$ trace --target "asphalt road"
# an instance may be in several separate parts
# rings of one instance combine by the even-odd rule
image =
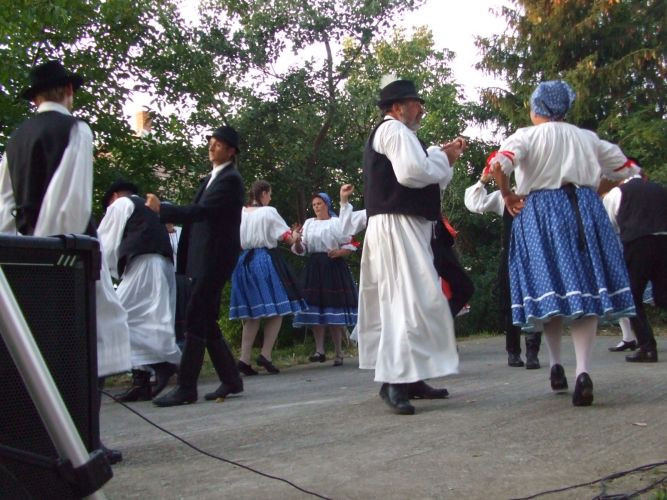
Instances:
[[[542,369],[534,370],[507,367],[503,338],[475,338],[460,342],[461,374],[430,382],[451,391],[449,400],[416,401],[416,416],[393,415],[377,395],[379,388],[371,372],[359,370],[355,359],[346,359],[344,367],[333,368],[330,361],[289,368],[278,374],[245,378],[245,393],[220,403],[203,401],[203,393],[218,386],[215,380],[201,381],[199,403],[175,408],[155,408],[149,401],[130,405],[149,419],[205,451],[286,480],[328,498],[404,499],[409,498],[515,498],[589,481],[638,466],[667,460],[667,337],[659,337],[659,364],[631,364],[624,361],[623,354],[606,351],[619,337],[597,337],[592,364],[595,400],[592,407],[576,408],[571,405],[571,394],[557,395],[550,391],[547,354],[541,352]],[[304,499],[314,497],[284,483],[203,455],[144,421],[120,405],[104,398],[102,413],[102,437],[107,446],[122,450],[125,460],[114,468],[114,478],[103,488],[109,498],[220,499]],[[607,488],[607,493],[635,491],[667,474],[667,467],[618,479]],[[571,390],[574,385],[574,355],[570,338],[564,338],[563,359]],[[542,498],[591,498],[600,492],[599,485],[571,490]]]

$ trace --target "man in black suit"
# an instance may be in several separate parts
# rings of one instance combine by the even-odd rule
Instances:
[[[243,386],[236,363],[230,350],[223,338],[217,323],[219,314],[222,288],[230,278],[240,252],[240,231],[241,215],[244,199],[244,184],[235,164],[239,148],[239,135],[232,127],[224,126],[217,129],[207,138],[209,142],[209,158],[213,166],[211,174],[203,180],[192,204],[183,206],[178,206],[166,203],[161,204],[155,195],[147,194],[147,204],[154,210],[159,211],[162,223],[174,223],[183,225],[177,256],[177,273],[186,275],[190,281],[191,291],[186,313],[186,338],[182,356],[177,387],[163,397],[153,400],[155,405],[163,407],[193,403],[197,401],[197,381],[203,362],[204,350],[207,349],[221,382],[217,390],[205,396],[206,400],[215,399],[242,392]]]

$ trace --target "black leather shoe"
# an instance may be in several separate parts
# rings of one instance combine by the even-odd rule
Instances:
[[[524,363],[521,358],[519,354],[513,353],[509,353],[508,356],[508,366],[513,367],[523,367]]]
[[[310,356],[309,359],[310,362],[318,362],[322,363],[326,361],[326,357],[324,353],[322,353],[316,352],[316,353]]]
[[[415,412],[415,408],[409,403],[408,396],[407,384],[390,384],[384,383],[380,390],[380,396],[385,402],[395,413],[405,415],[413,415]]]
[[[238,394],[244,391],[243,384],[241,381],[241,384],[232,386],[224,383],[221,383],[219,387],[214,391],[210,393],[205,394],[205,399],[208,400],[224,399],[231,394]]]
[[[167,407],[183,405],[194,403],[197,401],[198,397],[196,388],[189,389],[178,385],[165,395],[152,401],[157,407]]]
[[[152,398],[156,397],[167,385],[170,379],[177,371],[177,366],[171,363],[165,362],[153,364],[152,366],[155,371],[156,375],[156,383],[152,391]]]
[[[252,368],[252,366],[240,360],[239,360],[237,364],[237,365],[239,372],[247,376],[259,375],[258,374],[258,372]]]
[[[449,395],[448,390],[444,388],[440,389],[434,388],[423,381],[419,381],[414,383],[408,384],[408,399],[446,399]]]
[[[654,363],[658,361],[658,356],[656,350],[642,350],[641,348],[634,353],[625,357],[627,362],[633,362]]]
[[[334,367],[341,366],[344,364],[344,360],[343,356],[336,356],[333,364]]]
[[[256,358],[256,360],[257,364],[268,370],[266,371],[272,374],[276,374],[280,373],[280,370],[272,364],[272,362],[267,359],[261,354]]]
[[[627,350],[631,350],[634,351],[637,349],[637,345],[636,341],[620,341],[622,342],[617,345],[609,348],[609,351],[614,352],[619,352]]]
[[[526,362],[525,367],[530,370],[533,369],[539,369],[541,366],[538,358],[536,354],[531,355],[530,353],[526,353]]]
[[[117,401],[126,402],[147,401],[151,400],[150,372],[142,370],[132,369],[132,386],[117,397]]]
[[[574,406],[590,406],[593,401],[593,384],[591,378],[587,373],[583,372],[577,377],[572,398],[572,402]]]
[[[110,449],[105,446],[101,443],[100,448],[105,455],[110,465],[114,465],[122,461],[123,457],[122,453],[118,450]]]
[[[567,381],[563,367],[559,364],[555,364],[551,369],[550,377],[551,387],[553,391],[563,391],[567,389],[568,385]]]

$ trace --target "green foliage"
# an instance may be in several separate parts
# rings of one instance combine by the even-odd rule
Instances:
[[[509,90],[487,89],[484,95],[486,103],[498,112],[498,125],[512,129],[528,124],[529,97],[536,84],[544,80],[562,78],[573,84],[578,97],[568,119],[577,125],[597,131],[603,137],[619,144],[628,155],[638,157],[649,174],[664,182],[667,177],[667,139],[665,120],[667,116],[667,32],[663,29],[667,22],[667,11],[664,0],[617,1],[599,0],[556,1],[546,0],[514,0],[512,8],[503,8],[502,13],[509,25],[506,33],[487,39],[479,39],[478,44],[484,55],[479,67],[506,80]]]
[[[177,203],[188,203],[200,179],[208,170],[204,134],[220,124],[232,124],[243,137],[239,168],[247,184],[261,177],[272,183],[275,206],[288,222],[309,218],[310,193],[326,190],[335,201],[341,183],[353,182],[362,194],[361,162],[364,143],[379,116],[376,101],[382,75],[389,73],[415,81],[428,106],[419,136],[427,143],[440,144],[462,133],[468,123],[489,118],[490,110],[465,102],[449,68],[453,53],[434,49],[432,32],[422,27],[410,34],[393,28],[403,14],[421,4],[423,0],[205,0],[200,3],[200,23],[187,24],[180,15],[177,0],[86,0],[18,1],[0,0],[0,110],[0,145],[4,144],[14,127],[31,112],[27,103],[16,99],[33,64],[55,57],[87,79],[75,100],[76,115],[89,121],[95,134],[95,200],[99,200],[106,187],[119,175],[135,181],[143,191],[154,192]],[[476,141],[457,164],[455,176],[443,203],[443,210],[460,233],[457,244],[463,265],[470,270],[477,289],[469,316],[457,320],[462,333],[496,328],[497,302],[494,293],[501,225],[491,217],[473,216],[463,208],[463,190],[475,181],[491,145]],[[134,137],[122,108],[135,91],[151,94],[152,134],[142,138]],[[240,343],[241,323],[227,320],[229,289],[225,290],[219,323],[227,339],[235,345]],[[303,331],[292,332],[290,320],[285,320],[278,344],[286,347],[303,340]],[[360,251],[348,259],[353,275],[358,276]],[[284,252],[295,269],[303,268],[304,260]],[[633,140],[638,143],[654,136],[636,135]],[[356,198],[353,204],[361,209],[364,200]],[[614,131],[628,125],[623,122],[614,125]]]

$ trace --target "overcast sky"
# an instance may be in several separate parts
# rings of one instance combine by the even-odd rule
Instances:
[[[453,79],[462,86],[467,99],[475,101],[478,97],[478,89],[483,86],[503,86],[502,82],[493,79],[488,75],[474,69],[474,65],[480,61],[481,57],[474,43],[476,36],[489,36],[502,33],[506,26],[503,18],[494,16],[489,10],[500,10],[502,6],[508,4],[508,0],[427,0],[422,7],[406,15],[400,25],[408,30],[416,26],[429,26],[433,33],[436,49],[448,49],[456,53],[456,57],[452,64]],[[184,0],[182,12],[187,21],[197,22],[197,0]],[[148,103],[148,96],[136,95],[134,100],[126,105],[125,109],[128,116],[133,114],[137,108]],[[479,136],[477,135],[489,136],[486,132],[475,129],[465,131],[466,135]],[[284,63],[289,64],[289,60]]]

